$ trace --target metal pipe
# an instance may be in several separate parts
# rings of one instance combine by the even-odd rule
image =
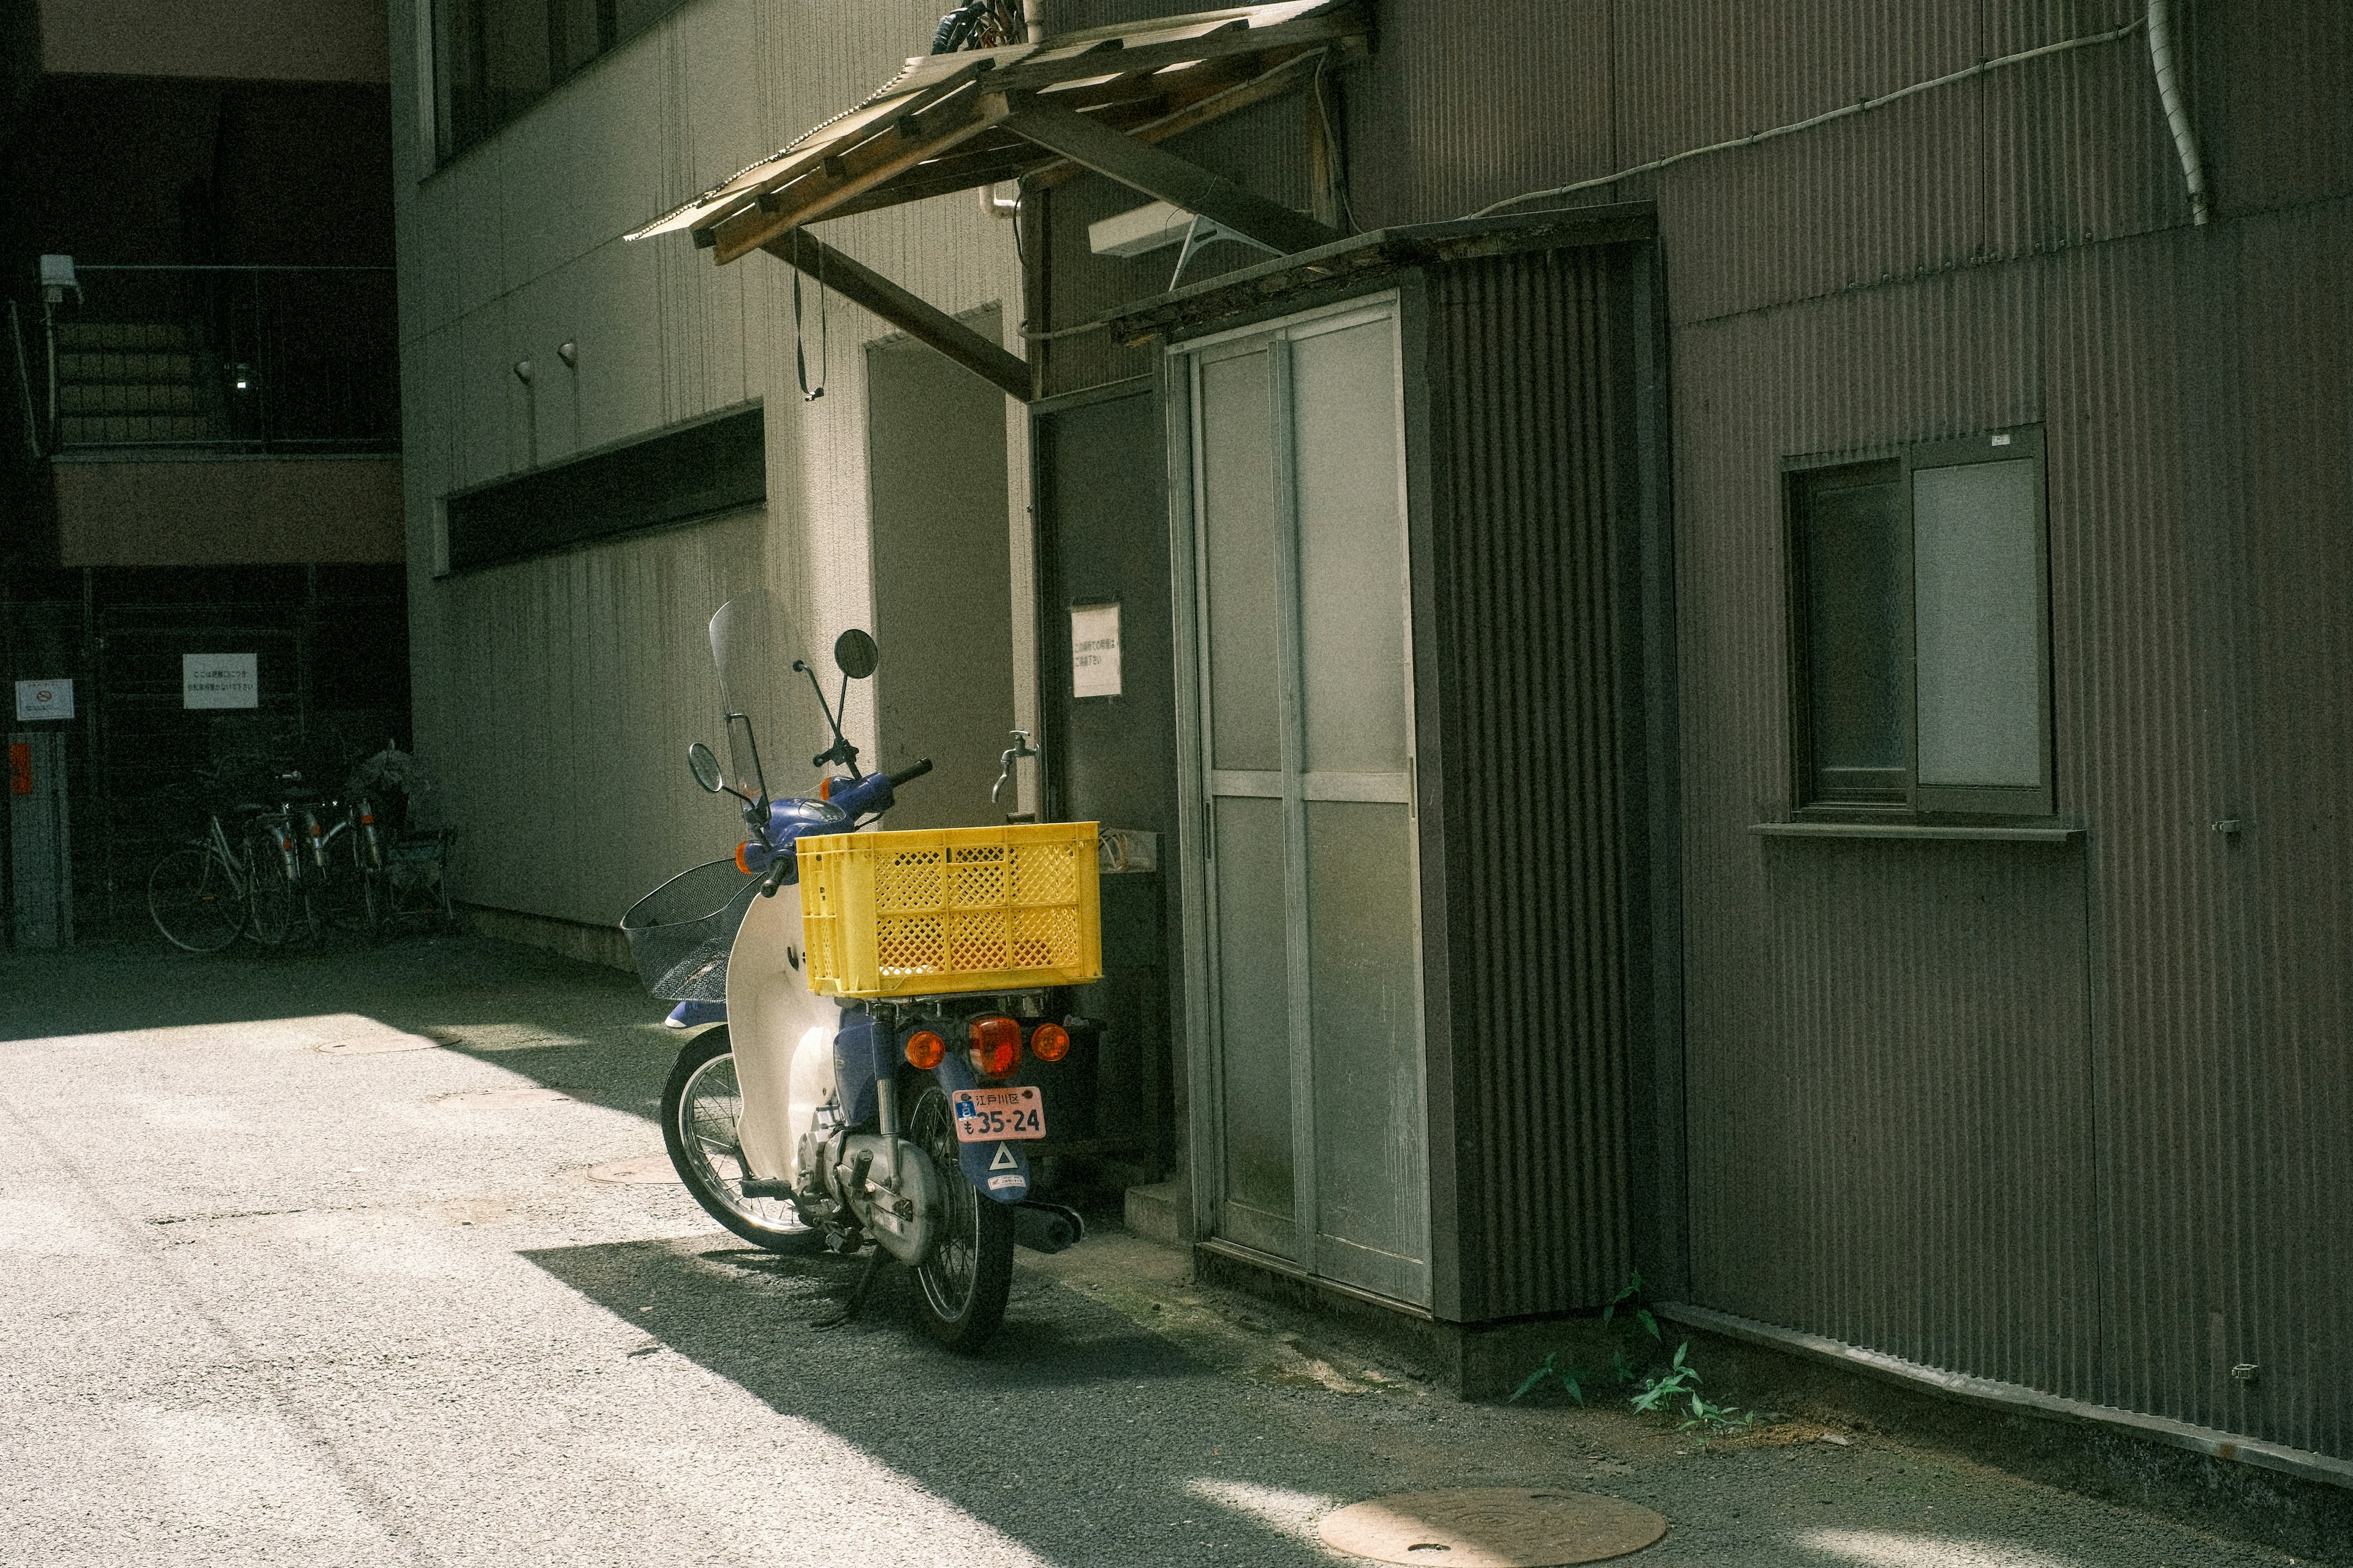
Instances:
[[[1040,42],[1048,36],[1047,0],[1023,0],[1022,7],[1029,42]]]
[[[42,456],[42,447],[39,437],[38,419],[29,379],[29,370],[21,336],[21,324],[16,302],[11,300],[8,304],[10,338],[18,380],[29,456],[37,459]]]
[[[1800,132],[1843,119],[1876,110],[1895,102],[1998,70],[2077,49],[2116,42],[2146,24],[2134,20],[2101,33],[2074,37],[2002,57],[1984,60],[1951,73],[1834,109],[1804,120],[1657,158],[1609,174],[1504,198],[1468,215],[1466,221],[1482,218],[1524,203],[1554,198],[1596,189],[1711,154],[1745,148]]]
[[[2148,0],[2147,17],[2147,44],[2159,98],[2182,166],[2194,225],[2201,226],[2209,223],[2210,206],[2199,146],[2179,85],[2172,32],[2170,0]]]
[[[44,328],[47,349],[47,433],[49,444],[54,446],[58,440],[58,359],[53,300],[44,300]]]

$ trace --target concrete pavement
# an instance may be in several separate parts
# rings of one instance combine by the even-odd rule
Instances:
[[[470,938],[362,951],[191,958],[140,945],[0,957],[0,1563],[39,1568],[132,1564],[754,1564],[1071,1568],[1333,1563],[1312,1528],[1324,1509],[1379,1494],[1461,1484],[1569,1486],[1619,1494],[1667,1514],[1670,1536],[1630,1563],[1767,1568],[2224,1568],[2292,1560],[1875,1436],[1784,1423],[1708,1447],[1623,1411],[1463,1405],[1318,1336],[1314,1321],[1189,1284],[1182,1255],[1113,1231],[1050,1260],[1025,1253],[1005,1333],[979,1360],[946,1356],[906,1324],[895,1280],[858,1324],[824,1333],[809,1322],[848,1289],[860,1264],[751,1252],[710,1223],[674,1184],[598,1181],[589,1172],[660,1151],[651,1115],[676,1038],[628,977]]]

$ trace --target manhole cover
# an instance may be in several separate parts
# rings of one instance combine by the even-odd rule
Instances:
[[[677,1184],[680,1178],[666,1153],[654,1153],[624,1159],[593,1167],[586,1173],[590,1179],[607,1183],[638,1184]]]
[[[1490,1488],[1453,1489],[1406,1494],[1355,1504],[1324,1516],[1318,1528],[1324,1543],[1340,1552],[1392,1564],[1440,1564],[1446,1568],[1557,1568],[1597,1562],[1640,1551],[1659,1540],[1668,1528],[1664,1517],[1648,1509],[1611,1497],[1577,1491]]]
[[[434,1103],[445,1109],[460,1110],[498,1110],[548,1103],[572,1102],[573,1097],[560,1090],[543,1087],[528,1087],[459,1093],[440,1097]]]

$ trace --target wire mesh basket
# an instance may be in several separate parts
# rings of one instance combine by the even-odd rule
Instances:
[[[800,839],[797,848],[809,985],[819,994],[866,997],[957,994],[1084,984],[1102,976],[1097,824],[1080,823],[840,835]]]
[[[672,1001],[724,1001],[727,956],[752,899],[757,895],[761,877],[742,872],[732,858],[702,864],[670,879],[632,905],[621,922],[643,983],[655,996]]]

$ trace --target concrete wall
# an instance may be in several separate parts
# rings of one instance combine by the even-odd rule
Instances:
[[[401,461],[397,458],[229,459],[175,461],[58,461],[54,473],[61,566],[208,566],[288,563],[393,563],[403,559]]]
[[[48,73],[241,79],[383,82],[387,73],[385,9],[378,0],[38,0],[42,64]]]
[[[862,343],[884,334],[882,323],[836,298],[824,302],[831,340],[825,396],[804,403],[796,384],[793,307],[786,268],[761,255],[720,269],[680,236],[628,246],[619,236],[858,101],[928,41],[939,6],[917,0],[790,13],[750,0],[697,0],[575,77],[520,119],[435,172],[420,0],[395,0],[392,10],[407,531],[418,749],[440,773],[442,816],[460,829],[456,895],[469,903],[603,925],[666,876],[732,849],[737,824],[690,782],[682,757],[691,739],[717,737],[717,696],[702,628],[730,594],[764,586],[781,606],[787,652],[821,658],[841,628],[871,623]],[[770,454],[765,510],[458,576],[436,576],[438,508],[448,492],[753,399],[765,399]],[[1000,301],[1008,337],[1021,316],[1013,234],[968,195],[828,224],[824,237],[953,312]],[[1021,719],[1034,720],[1025,419],[1007,403],[1014,605]],[[815,704],[779,670],[766,718],[768,757],[786,761],[818,749]],[[875,742],[871,703],[852,698],[852,737],[873,756]],[[818,300],[806,289],[811,375],[818,373]],[[557,357],[565,341],[579,345],[576,370]],[[536,369],[527,387],[512,368],[527,357]]]

